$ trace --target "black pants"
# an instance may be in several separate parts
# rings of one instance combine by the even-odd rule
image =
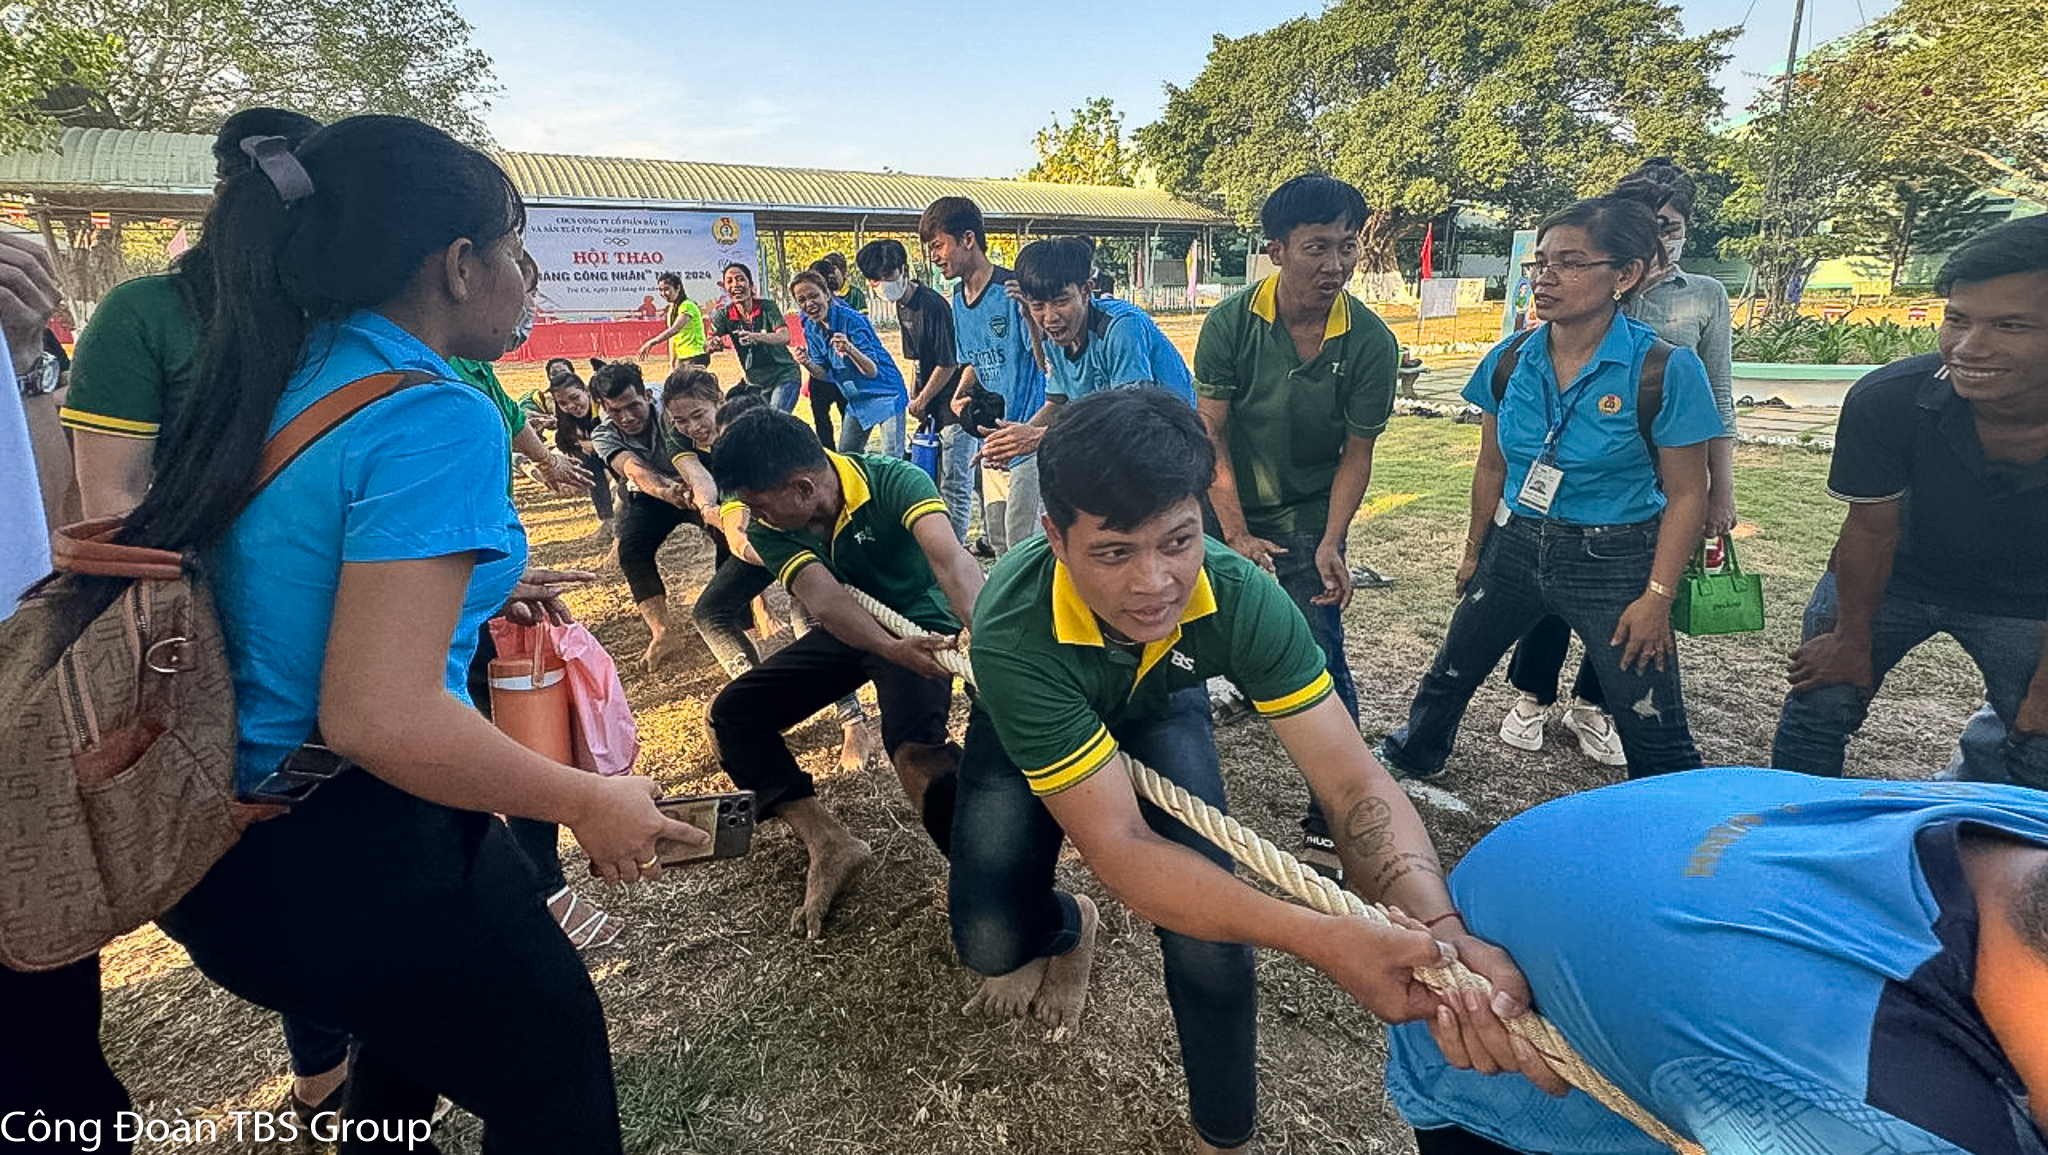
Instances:
[[[593,482],[590,495],[594,510],[601,522],[610,522],[614,517],[613,482],[612,475],[601,459],[594,454],[579,454],[574,457],[592,476]]]
[[[100,1046],[102,1003],[98,954],[49,972],[23,973],[0,967],[0,1106],[0,1118],[21,1113],[7,1122],[17,1138],[44,1134],[28,1130],[33,1121],[64,1122],[49,1132],[50,1141],[25,1143],[19,1150],[54,1153],[92,1152],[127,1155],[133,1144],[115,1141],[116,1114],[130,1109],[131,1099],[106,1062]]]
[[[424,1120],[441,1093],[484,1120],[483,1151],[496,1155],[621,1152],[617,1107],[603,1014],[586,969],[538,896],[534,874],[503,824],[488,814],[453,810],[403,793],[363,770],[348,770],[277,819],[255,824],[190,894],[157,921],[210,979],[250,1002],[332,1025],[358,1040],[343,1115],[350,1120]],[[342,1155],[404,1147],[370,1145],[356,1137],[339,1145]]]
[[[1507,676],[1510,684],[1520,691],[1533,695],[1541,705],[1550,706],[1558,697],[1559,679],[1566,656],[1570,637],[1570,628],[1563,618],[1548,614],[1521,637],[1509,661]],[[1572,694],[1590,704],[1605,708],[1604,693],[1589,658],[1582,656],[1573,687]]]
[[[782,804],[815,796],[814,782],[789,751],[783,732],[869,682],[874,682],[881,716],[881,735],[885,751],[893,757],[900,745],[911,742],[940,747],[947,741],[947,724],[951,701],[951,679],[930,679],[841,641],[822,628],[806,634],[724,687],[709,707],[709,723],[721,766],[739,788],[757,792],[757,814],[766,819]],[[943,851],[950,842],[951,804],[946,805],[941,827],[933,807],[926,806],[927,826]]]
[[[1514,1149],[1505,1147],[1458,1127],[1417,1130],[1415,1134],[1419,1155],[1523,1155]]]
[[[699,510],[682,508],[654,497],[634,492],[626,496],[617,531],[620,566],[627,579],[632,599],[637,604],[667,593],[655,559],[656,551],[680,525],[689,524],[703,530],[712,541],[715,553],[714,568],[731,554],[722,534],[707,529]]]
[[[812,378],[809,383],[809,399],[814,425],[823,444],[828,448],[837,448],[837,426],[831,414],[832,406],[837,405],[844,413],[845,407],[845,397],[835,384]]]

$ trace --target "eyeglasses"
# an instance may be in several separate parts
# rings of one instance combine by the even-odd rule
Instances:
[[[1533,281],[1542,279],[1546,274],[1555,274],[1560,281],[1575,281],[1592,268],[1602,266],[1618,266],[1619,262],[1611,258],[1597,261],[1554,262],[1535,260],[1522,262],[1520,266],[1523,275]]]

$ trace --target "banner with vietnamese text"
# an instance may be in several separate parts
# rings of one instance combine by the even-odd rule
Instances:
[[[628,208],[529,208],[524,244],[542,272],[538,307],[543,320],[576,321],[622,320],[660,317],[664,304],[655,291],[657,275],[668,270],[680,274],[689,297],[703,306],[722,295],[722,269],[731,261],[746,264],[759,282],[761,273],[752,214]]]

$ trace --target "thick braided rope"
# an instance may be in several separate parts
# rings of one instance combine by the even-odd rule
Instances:
[[[1233,859],[1322,914],[1359,916],[1380,925],[1393,925],[1386,912],[1303,864],[1299,859],[1125,753],[1135,791],[1227,852]],[[1702,1149],[1665,1126],[1581,1058],[1552,1023],[1532,1011],[1503,1022],[1508,1029],[1531,1044],[1567,1081],[1682,1155],[1702,1155]],[[1416,968],[1415,976],[1435,993],[1472,989],[1491,992],[1491,983],[1456,960],[1447,966]],[[862,591],[848,587],[854,599],[886,629],[899,637],[925,636],[931,633]],[[937,663],[972,686],[974,681],[969,654],[955,649],[935,652]]]

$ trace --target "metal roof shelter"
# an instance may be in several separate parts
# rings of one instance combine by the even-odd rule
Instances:
[[[1022,234],[1077,231],[1099,236],[1145,236],[1231,226],[1227,217],[1156,190],[879,173],[493,151],[531,204],[562,206],[634,205],[643,207],[752,212],[759,231],[912,231],[923,207],[944,194],[974,198],[992,228]],[[214,172],[210,135],[71,128],[63,131],[58,150],[0,155],[0,193],[33,196],[37,208],[68,214],[93,211],[151,217],[199,215],[210,199]]]

